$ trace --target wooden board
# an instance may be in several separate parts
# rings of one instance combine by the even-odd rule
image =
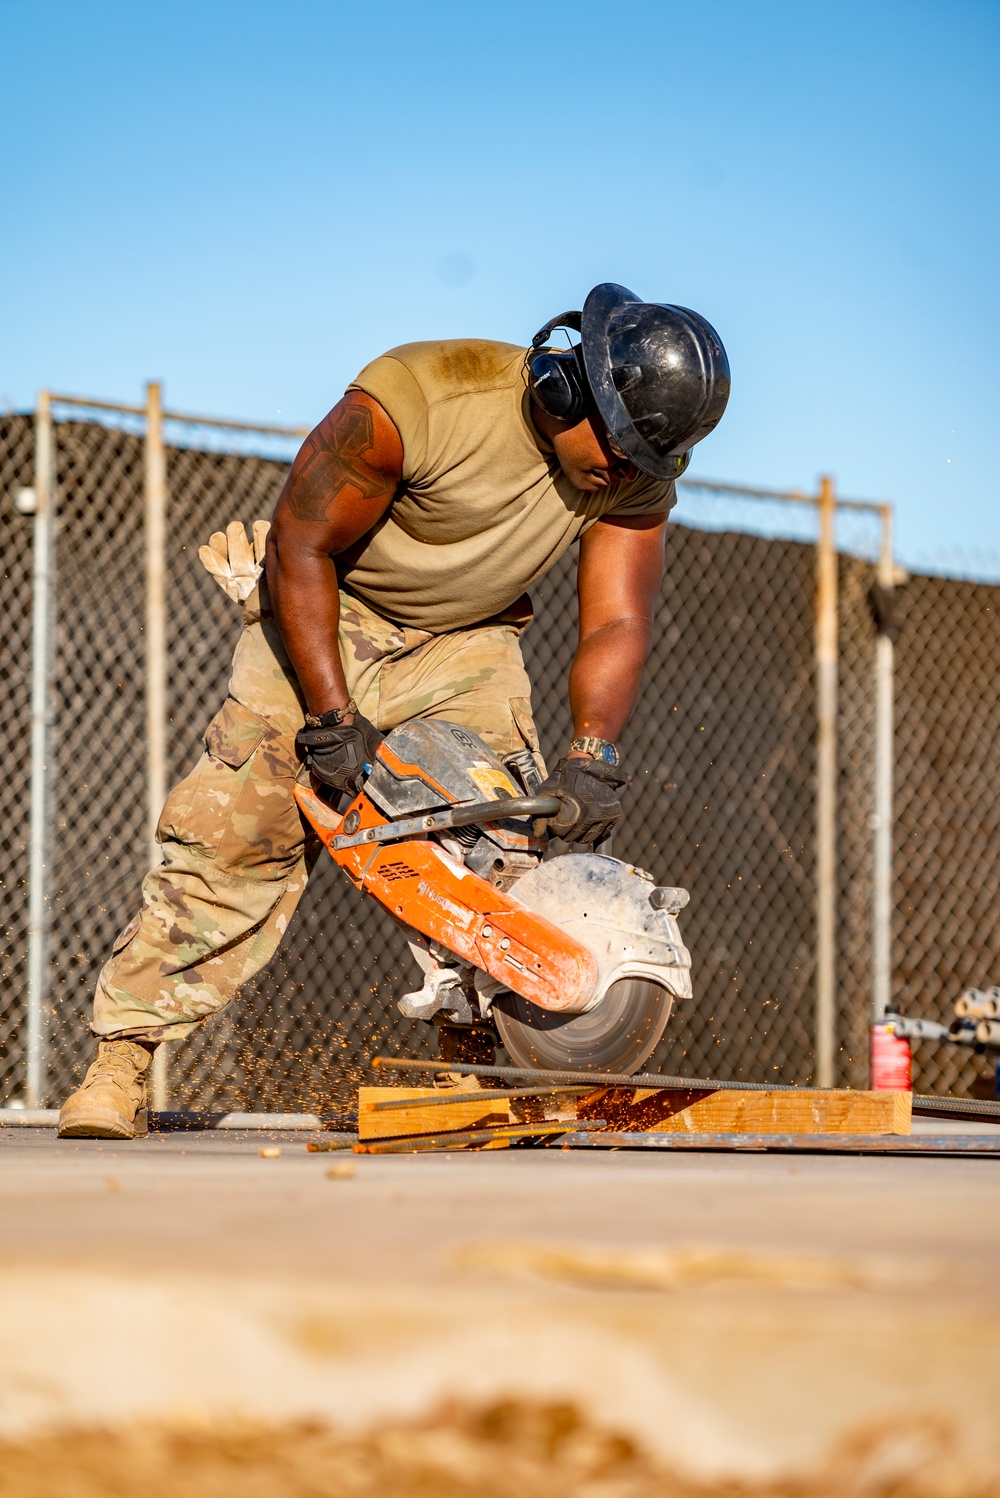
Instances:
[[[612,1132],[677,1132],[719,1134],[812,1134],[905,1135],[910,1134],[912,1095],[904,1091],[796,1090],[764,1092],[627,1089],[611,1088],[581,1105],[579,1117],[605,1117]]]
[[[454,1102],[441,1103],[442,1088],[359,1087],[358,1134],[360,1141],[467,1130],[512,1122],[510,1104],[501,1098],[491,1097],[491,1090],[483,1088],[454,1088]],[[413,1099],[413,1107],[376,1111],[375,1102]],[[421,1101],[428,1098],[436,1099],[434,1106],[422,1107]]]
[[[621,1088],[598,1088],[579,1100],[539,1098],[533,1107],[524,1099],[509,1100],[491,1089],[461,1086],[446,1092],[442,1088],[400,1087],[360,1087],[358,1133],[360,1141],[447,1133],[545,1118],[605,1119],[612,1132],[669,1132],[699,1134],[789,1135],[793,1134],[908,1135],[911,1130],[912,1094],[900,1091],[883,1092],[800,1089],[762,1092]],[[392,1100],[412,1102],[412,1106],[380,1110],[374,1105]]]

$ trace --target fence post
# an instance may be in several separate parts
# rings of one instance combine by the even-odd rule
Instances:
[[[28,952],[25,1063],[25,1106],[42,1107],[47,1093],[46,1039],[46,1007],[48,999],[48,959],[50,912],[48,881],[51,817],[48,755],[51,708],[53,525],[54,474],[51,399],[48,390],[38,393],[35,428],[35,504],[33,542],[29,865],[28,878]]]
[[[152,380],[146,384],[146,424],[144,446],[145,549],[145,629],[147,784],[147,835],[149,868],[156,869],[162,860],[155,833],[167,790],[167,656],[166,633],[166,469],[163,429],[162,386]],[[154,1110],[164,1110],[167,1098],[167,1047],[161,1044],[154,1054],[151,1077],[151,1105]]]
[[[836,1043],[836,849],[838,649],[838,585],[835,528],[836,502],[833,479],[824,476],[820,483],[815,638],[817,692],[816,895],[817,902],[816,933],[815,1085],[821,1088],[833,1087]]]
[[[879,612],[875,664],[875,764],[873,872],[873,1020],[883,1019],[890,1003],[892,990],[891,973],[893,847],[894,703],[894,636],[888,607],[894,586],[892,505],[881,506],[882,534],[877,580],[883,595]]]

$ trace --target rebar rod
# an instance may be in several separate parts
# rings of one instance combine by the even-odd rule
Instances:
[[[647,1074],[628,1074],[524,1068],[431,1060],[415,1060],[376,1056],[372,1064],[379,1068],[418,1069],[487,1077],[577,1083],[590,1083],[596,1086],[609,1086],[700,1091],[728,1090],[769,1092],[811,1090],[797,1087],[793,1084],[770,1084]]]
[[[607,1126],[604,1119],[574,1121],[502,1126],[472,1130],[448,1132],[436,1135],[417,1135],[383,1140],[361,1141],[352,1146],[354,1152],[373,1154],[427,1152],[462,1145],[488,1143],[495,1140],[528,1138],[572,1133],[574,1134],[604,1130]]]
[[[491,1104],[510,1099],[559,1095],[567,1093],[586,1093],[603,1084],[582,1084],[546,1085],[508,1090],[472,1089],[465,1091],[457,1089],[446,1089],[431,1097],[396,1099],[372,1103],[373,1112],[448,1104],[482,1102]]]
[[[954,1098],[945,1096],[919,1095],[914,1094],[913,1099],[913,1112],[933,1114],[949,1112],[971,1117],[996,1118],[1000,1119],[1000,1100]]]
[[[647,1074],[622,1074],[543,1070],[431,1060],[417,1060],[376,1056],[372,1064],[377,1068],[417,1069],[511,1079],[522,1078],[586,1083],[598,1086],[627,1086],[655,1089],[689,1090],[785,1091],[811,1091],[815,1089],[788,1084],[774,1084]],[[1000,1117],[1000,1101],[913,1094],[914,1112],[953,1111],[973,1116]]]

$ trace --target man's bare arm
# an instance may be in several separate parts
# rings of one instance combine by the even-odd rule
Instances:
[[[666,526],[666,515],[608,518],[596,523],[582,536],[578,568],[579,640],[570,675],[570,697],[575,736],[593,736],[617,742],[637,697],[643,667],[649,652],[655,608],[663,575]]]
[[[334,557],[360,539],[385,514],[400,482],[403,454],[400,436],[382,407],[369,396],[355,390],[347,393],[307,438],[295,460],[278,502],[268,538],[266,564],[268,587],[278,626],[310,712],[315,715],[346,706],[349,696],[338,646],[339,596]]]

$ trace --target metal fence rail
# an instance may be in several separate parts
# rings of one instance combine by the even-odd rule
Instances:
[[[35,455],[34,423],[27,417],[9,417],[2,423],[0,441],[0,607],[2,643],[0,650],[0,686],[3,696],[3,771],[0,775],[0,940],[0,1086],[3,1094],[28,1092],[26,1047],[29,926],[29,818],[31,802],[32,684],[39,676],[32,669],[32,625],[33,569],[43,555],[37,544],[31,513],[34,507]],[[45,883],[36,879],[36,914]]]
[[[868,1018],[894,993],[911,1011],[941,1018],[962,987],[1000,974],[995,921],[1000,827],[991,808],[1000,712],[992,686],[1000,660],[1000,588],[917,577],[901,590],[893,737],[893,644],[876,626],[871,585],[893,585],[889,507],[838,499],[829,483],[813,496],[691,481],[678,509],[651,662],[625,748],[635,780],[617,847],[662,880],[692,889],[683,929],[694,954],[696,1002],[674,1020],[650,1067],[757,1080],[866,1083]],[[95,972],[133,907],[164,790],[194,763],[204,727],[223,697],[240,615],[200,568],[195,551],[214,528],[270,514],[301,432],[170,413],[154,385],[142,407],[43,396],[34,415],[0,419],[0,508],[5,774],[0,785],[4,960],[0,982],[0,1097],[36,1106],[61,1096],[91,1055],[86,1023]],[[429,1054],[428,1027],[396,1015],[393,998],[413,975],[401,938],[322,860],[276,959],[220,1018],[176,1051],[156,1079],[157,1105],[314,1111],[338,1105],[377,1052]],[[576,638],[574,559],[568,556],[535,590],[537,621],[524,640],[543,748],[551,757],[567,737],[566,674]],[[982,1066],[966,1056],[921,1048],[919,1079],[924,1090],[966,1088]],[[776,527],[803,539],[768,539],[745,528],[755,506],[781,513]]]

